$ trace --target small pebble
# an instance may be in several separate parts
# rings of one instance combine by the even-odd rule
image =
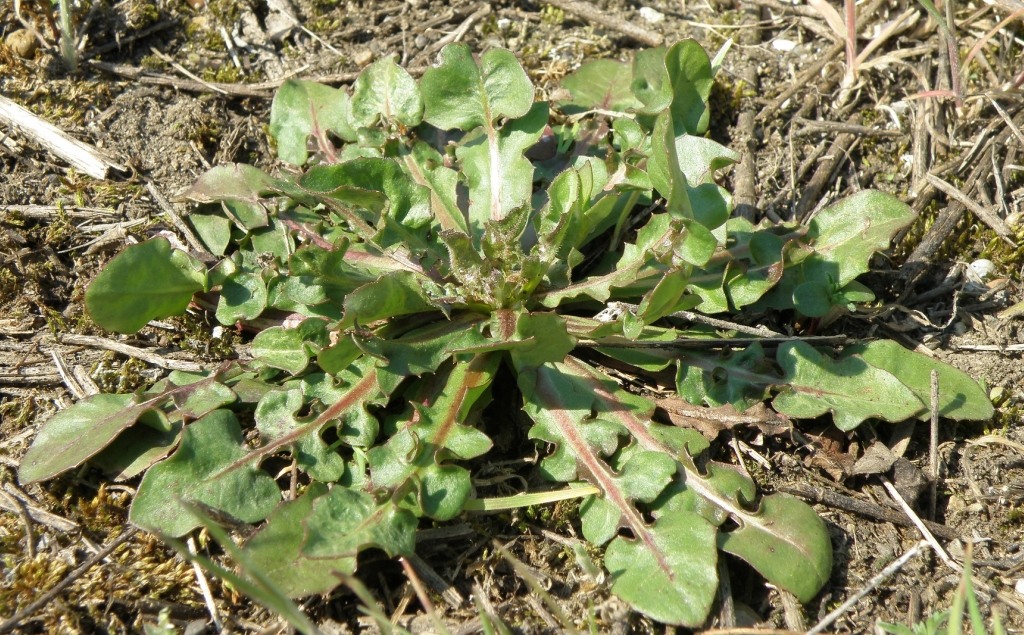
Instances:
[[[665,19],[665,15],[655,9],[648,7],[640,7],[639,12],[640,16],[646,21],[653,24],[661,22]]]
[[[795,49],[797,45],[794,41],[782,38],[775,38],[771,43],[772,47],[776,50],[784,52],[791,52]]]
[[[6,45],[18,56],[23,59],[31,59],[35,54],[39,46],[38,40],[26,29],[18,29],[8,34],[5,40]]]
[[[369,65],[373,59],[373,53],[370,51],[365,49],[354,53],[353,60],[358,66],[363,67]]]

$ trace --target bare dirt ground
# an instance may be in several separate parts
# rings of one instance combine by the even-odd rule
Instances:
[[[181,633],[214,632],[196,572],[156,539],[137,532],[106,555],[104,548],[125,535],[133,482],[109,486],[88,469],[23,490],[14,472],[42,420],[91,390],[128,391],[159,378],[163,367],[116,350],[84,313],[82,295],[91,278],[127,241],[174,228],[166,217],[169,198],[210,166],[233,160],[267,166],[274,161],[265,130],[273,88],[292,74],[344,85],[369,61],[394,52],[408,69],[422,69],[446,41],[467,41],[476,51],[499,45],[515,52],[545,95],[586,58],[627,58],[644,46],[693,36],[712,53],[733,38],[713,99],[712,135],[744,156],[727,178],[738,212],[753,218],[806,219],[818,206],[865,187],[893,192],[920,212],[920,219],[868,281],[885,303],[829,327],[830,332],[885,335],[951,362],[987,383],[999,408],[995,421],[973,427],[941,422],[938,451],[941,471],[932,532],[956,562],[973,541],[977,585],[985,614],[999,613],[1011,632],[1024,632],[1024,598],[1013,587],[1024,575],[1024,437],[1020,326],[1011,307],[1021,298],[1021,124],[1021,24],[1017,4],[959,3],[953,12],[961,85],[952,84],[948,49],[935,22],[913,0],[866,0],[858,6],[858,72],[847,79],[839,5],[831,23],[808,5],[769,0],[595,1],[598,16],[580,15],[542,2],[409,0],[185,1],[124,0],[114,3],[84,0],[75,16],[82,59],[77,73],[64,68],[41,3],[21,2],[21,22],[8,2],[0,10],[0,93],[130,168],[100,180],[81,174],[22,134],[0,126],[0,623],[25,633],[129,633],[156,623],[162,609]],[[806,630],[922,539],[881,483],[884,476],[907,496],[928,471],[928,426],[879,424],[844,435],[825,426],[805,428],[808,445],[744,430],[718,440],[718,458],[743,461],[764,491],[787,490],[815,502],[832,535],[836,556],[832,580],[813,603],[803,606],[770,588],[741,562],[728,560],[732,589],[706,627]],[[469,594],[482,595],[518,633],[562,631],[519,574],[494,554],[494,540],[508,547],[584,629],[592,622],[600,632],[665,632],[665,628],[630,613],[600,586],[580,577],[556,538],[574,531],[571,505],[471,519],[421,545],[421,557],[450,588],[435,607],[453,632],[478,632]],[[948,607],[961,577],[932,552],[924,552],[863,597],[826,630],[843,633],[871,633],[877,620],[909,624]],[[155,361],[209,362],[233,354],[246,343],[228,332],[215,336],[201,314],[117,340],[155,354]],[[361,563],[361,577],[387,614],[414,630],[433,630],[397,565],[380,556]],[[230,632],[280,633],[279,619],[218,580],[209,580],[211,601]],[[369,625],[348,590],[302,605],[328,633],[357,631]],[[964,267],[982,257],[995,265],[984,279],[972,279]],[[859,460],[875,442],[888,449],[890,461]],[[915,508],[929,517],[927,485]],[[24,25],[46,40],[38,49]],[[40,607],[32,604],[58,586]]]

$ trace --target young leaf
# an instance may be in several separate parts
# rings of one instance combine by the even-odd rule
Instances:
[[[494,132],[493,123],[500,118],[516,119],[525,115],[533,105],[534,89],[525,71],[511,52],[503,49],[490,49],[482,55],[478,64],[467,45],[456,42],[441,49],[438,64],[426,70],[420,82],[424,105],[424,120],[438,128],[468,130],[484,126],[490,137]]]
[[[314,137],[321,149],[332,147],[326,135],[330,131],[346,141],[357,141],[357,135],[351,124],[350,102],[348,95],[344,91],[310,81],[288,79],[276,92],[271,106],[269,132],[277,144],[278,157],[283,161],[296,165],[305,165],[308,155],[307,143],[310,136]]]
[[[423,110],[423,104],[415,81],[406,70],[396,65],[393,54],[369,65],[360,73],[354,85],[351,105],[353,122],[359,127],[369,127],[380,119],[382,123],[396,122],[407,127],[414,127],[420,123]]]
[[[500,221],[513,210],[529,203],[532,194],[533,166],[523,153],[539,139],[547,124],[548,108],[546,103],[539,102],[520,118],[511,120],[499,129],[490,128],[482,133],[472,137],[458,147],[455,151],[467,180],[470,201],[469,210],[469,223],[479,234],[488,221]]]
[[[255,466],[243,461],[249,453],[235,415],[228,410],[217,410],[186,427],[178,448],[172,456],[149,470],[143,479],[131,507],[129,517],[133,523],[145,529],[161,532],[173,537],[181,536],[202,525],[200,519],[190,512],[185,502],[198,502],[212,507],[245,522],[254,522],[264,519],[278,504],[281,496],[273,478]]]
[[[590,110],[598,110],[625,112],[643,106],[630,89],[632,78],[632,72],[629,64],[609,59],[600,59],[586,62],[576,71],[562,80],[561,87],[571,93],[571,99],[559,103],[560,109],[568,114]]]
[[[111,261],[88,287],[85,298],[87,310],[97,324],[105,329],[121,333],[134,333],[152,320],[183,314],[194,294],[203,290],[206,284],[205,266],[184,252],[173,248],[165,238],[156,238],[140,244],[129,246]]]
[[[813,418],[831,411],[837,428],[850,431],[871,416],[894,422],[902,421],[918,414],[925,407],[923,402],[895,376],[856,357],[848,357],[835,361],[825,357],[805,341],[788,341],[779,346],[777,360],[784,372],[783,385],[787,386],[772,402],[777,411],[794,417]]]

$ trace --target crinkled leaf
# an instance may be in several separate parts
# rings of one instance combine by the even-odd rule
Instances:
[[[346,141],[356,141],[357,137],[350,120],[350,103],[348,95],[344,91],[311,81],[288,79],[276,92],[271,106],[269,130],[277,145],[278,158],[294,165],[304,165],[308,156],[307,142],[310,136],[316,139],[321,148],[328,147],[327,133],[332,132]]]
[[[310,410],[310,414],[319,416],[323,411],[346,399],[351,387],[357,384],[366,371],[355,364],[334,376],[321,373],[308,374],[301,379],[302,391]],[[375,416],[367,410],[368,405],[383,406],[387,400],[385,395],[371,396],[337,413],[325,422],[336,426],[336,434],[345,444],[355,447],[368,447],[377,439],[379,428],[379,424]],[[373,363],[372,359],[361,361],[362,365],[368,367]]]
[[[97,324],[105,329],[121,333],[135,333],[151,320],[183,314],[194,294],[204,289],[206,282],[206,271],[202,264],[184,252],[173,248],[165,238],[157,238],[127,247],[106,266],[88,287],[85,298],[87,310]]]
[[[516,339],[520,344],[511,350],[513,362],[520,368],[538,366],[547,362],[560,362],[576,347],[576,340],[567,333],[565,321],[562,317],[554,313],[521,313],[516,323]]]
[[[147,472],[140,485],[131,507],[129,518],[135,524],[147,530],[158,531],[173,537],[181,536],[201,525],[201,521],[182,502],[195,502],[205,504],[244,522],[254,522],[264,519],[277,505],[280,499],[279,490],[272,477],[248,462],[235,463],[247,456],[248,450],[235,415],[228,410],[217,410],[186,427],[178,448],[173,455]]]
[[[320,436],[322,429],[309,424],[310,418],[298,418],[297,413],[303,408],[305,400],[301,389],[272,391],[267,393],[257,405],[254,415],[257,428],[265,442],[272,442],[285,437],[290,439],[290,453],[300,468],[307,472],[312,478],[322,482],[332,482],[341,478],[345,468],[344,462],[341,456],[327,445]]]
[[[372,125],[380,119],[387,123],[396,122],[408,127],[414,127],[420,123],[423,110],[423,104],[415,81],[407,71],[397,65],[394,60],[395,56],[391,55],[369,65],[360,73],[354,85],[351,106],[353,122],[358,126],[367,127]]]
[[[788,341],[779,346],[776,359],[784,372],[782,383],[786,388],[772,401],[776,410],[793,417],[812,418],[831,412],[836,426],[842,430],[851,430],[868,418],[874,417],[893,422],[902,421],[918,414],[925,407],[923,402],[895,376],[885,370],[871,365],[857,357],[847,357],[834,361],[824,356],[807,343],[800,341]]]
[[[716,533],[715,527],[693,512],[674,512],[660,517],[640,538],[617,537],[608,547],[605,553],[605,565],[612,577],[612,591],[639,611],[663,623],[697,627],[703,624],[711,608],[718,587]]]
[[[936,371],[938,378],[938,403],[940,416],[958,420],[990,420],[994,413],[993,405],[984,389],[968,374],[941,361],[907,349],[896,342],[888,340],[880,340],[862,344],[857,344],[844,348],[842,358],[858,357],[872,366],[888,371],[914,392],[927,409],[918,416],[923,420],[930,418],[931,390],[931,371]]]
[[[464,424],[469,409],[484,393],[493,379],[499,360],[498,356],[485,354],[455,365],[444,384],[435,387],[424,383],[407,421],[398,424],[399,430],[385,443],[370,450],[368,454],[373,484],[378,487],[397,488],[406,483],[411,484],[411,505],[414,510],[437,520],[447,520],[460,513],[472,490],[469,470],[447,462],[452,459],[462,460],[474,458],[490,449],[491,442],[482,432]]]
[[[420,85],[425,108],[424,120],[438,128],[469,130],[481,126],[492,130],[493,123],[500,118],[517,118],[526,114],[533,104],[534,89],[527,75],[513,54],[507,50],[495,48],[486,51],[477,63],[467,44],[449,44],[440,51],[438,64],[424,72]]]
[[[350,574],[355,572],[358,552],[371,547],[381,548],[392,555],[413,554],[416,519],[406,511],[398,510],[388,502],[377,506],[370,495],[342,487],[336,487],[327,492],[325,486],[313,484],[303,496],[280,507],[268,520],[267,524],[246,543],[244,552],[252,566],[275,582],[288,596],[296,598],[329,592],[342,582],[337,573]]]
[[[639,450],[630,453],[630,457],[612,478],[625,497],[640,502],[651,502],[661,493],[671,480],[677,469],[675,460],[668,454]],[[621,526],[622,514],[615,505],[605,498],[590,497],[581,504],[580,510],[583,532],[588,541],[601,546],[614,537]]]

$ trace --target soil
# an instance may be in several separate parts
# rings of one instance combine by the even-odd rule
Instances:
[[[42,421],[92,387],[123,392],[157,380],[165,370],[104,348],[81,303],[85,286],[120,248],[155,232],[173,232],[165,207],[188,213],[173,197],[210,166],[233,161],[273,166],[265,129],[274,86],[294,75],[345,85],[370,61],[392,53],[413,70],[429,64],[442,41],[463,40],[479,51],[498,46],[515,51],[544,97],[586,58],[630,59],[646,37],[671,42],[692,36],[713,53],[732,37],[712,100],[712,137],[743,153],[743,162],[724,178],[740,213],[754,219],[806,219],[828,201],[869,187],[894,193],[920,212],[920,219],[866,281],[881,299],[878,307],[824,327],[824,332],[890,336],[966,370],[989,387],[999,409],[995,420],[974,426],[942,421],[938,448],[941,470],[934,521],[943,527],[939,541],[957,563],[973,543],[975,586],[985,616],[998,613],[1010,632],[1024,632],[1024,523],[1024,433],[1020,325],[1006,308],[1021,300],[1020,201],[1020,21],[1003,22],[1016,6],[962,3],[952,12],[962,70],[957,101],[943,33],[913,0],[867,0],[858,10],[859,71],[848,78],[838,12],[831,23],[809,6],[766,0],[593,2],[605,24],[541,2],[401,0],[198,0],[82,1],[75,14],[82,60],[74,73],[61,60],[42,2],[0,5],[0,93],[129,168],[100,181],[74,171],[22,133],[0,126],[0,623],[25,608],[126,531],[133,481],[111,486],[87,470],[22,490],[16,479],[17,463]],[[905,516],[881,484],[886,478],[907,495],[929,470],[929,426],[877,424],[846,434],[807,426],[803,443],[746,429],[717,440],[718,457],[743,462],[763,491],[802,491],[826,521],[836,550],[832,580],[812,603],[800,606],[737,560],[725,558],[732,587],[705,627],[805,630],[864,588],[872,577],[922,540],[918,529],[841,508],[834,495],[844,495]],[[530,584],[537,581],[581,628],[606,632],[671,632],[630,610],[577,568],[558,536],[576,533],[571,503],[539,513],[532,509],[470,519],[422,543],[420,556],[457,595],[435,596],[435,612],[453,633],[479,632],[471,595],[490,604],[517,633],[563,631]],[[29,633],[130,633],[161,620],[189,634],[214,631],[196,572],[156,538],[138,532],[9,629]],[[932,551],[924,551],[845,610],[826,632],[870,633],[878,621],[909,625],[949,607],[962,577]],[[167,321],[123,342],[159,351],[167,359],[211,363],[246,345],[198,316]],[[409,589],[400,567],[379,554],[361,560],[360,578],[387,614],[416,633],[438,628]],[[281,632],[282,620],[218,579],[209,579],[211,600],[230,632]],[[327,634],[373,629],[353,595],[345,589],[302,605]],[[883,475],[853,467],[876,440],[904,459]],[[995,266],[981,284],[964,273],[966,264],[984,258]],[[528,567],[514,571],[496,552],[497,541]],[[928,486],[912,503],[921,516],[929,516]],[[968,207],[933,182],[936,177],[963,193]],[[282,7],[300,20],[300,29],[282,15]],[[26,25],[44,41],[34,47]],[[530,477],[528,465],[510,468]]]

